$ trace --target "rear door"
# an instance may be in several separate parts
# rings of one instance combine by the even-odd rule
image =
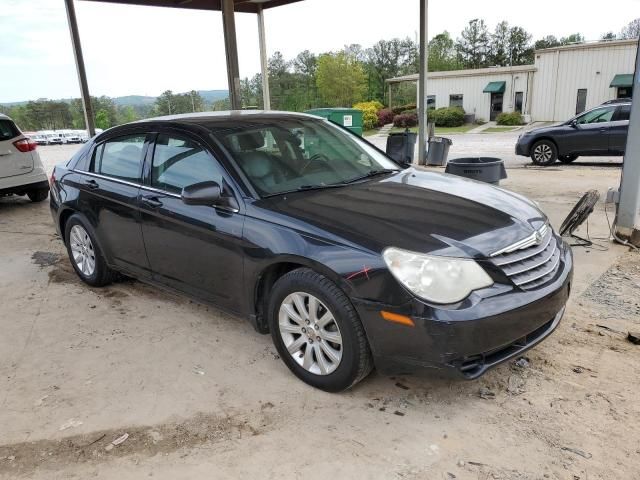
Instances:
[[[181,199],[182,187],[205,181],[216,181],[228,194],[232,194],[229,179],[223,168],[209,150],[197,139],[183,132],[167,131],[158,134],[151,161],[145,169],[145,184],[140,193],[143,235],[147,254],[154,279],[166,285],[234,311],[241,311],[240,299],[243,283],[242,233],[245,215],[232,209],[218,207],[186,205]]]
[[[593,155],[604,155],[608,153],[609,149],[609,138],[611,123],[616,107],[614,106],[607,106],[593,109],[577,117],[575,125],[564,137],[564,146],[567,148],[561,148],[562,152],[568,154]]]
[[[31,152],[20,152],[13,143],[26,137],[22,135],[13,121],[7,118],[0,118],[0,178],[10,177],[25,174],[33,170],[34,164],[33,157]]]
[[[629,125],[631,106],[630,104],[625,104],[618,106],[611,123],[609,137],[609,153],[612,155],[623,155],[626,147],[627,136]]]
[[[148,149],[148,135],[143,132],[111,138],[94,146],[88,171],[79,172],[76,186],[80,191],[78,202],[80,211],[89,219],[96,232],[100,246],[109,263],[140,277],[150,276],[149,267],[144,248],[138,204],[138,196],[142,179],[142,171],[143,159]]]

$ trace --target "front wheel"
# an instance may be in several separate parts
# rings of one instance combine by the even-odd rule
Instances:
[[[557,148],[554,143],[548,140],[542,140],[535,143],[532,148],[531,153],[531,158],[534,164],[542,166],[547,166],[555,163],[558,157]]]
[[[330,392],[339,392],[352,386],[367,376],[371,371],[373,366],[371,354],[364,330],[356,311],[346,295],[329,279],[309,269],[303,268],[288,272],[276,282],[272,291],[269,306],[268,317],[270,329],[275,346],[287,367],[299,378],[311,386]]]

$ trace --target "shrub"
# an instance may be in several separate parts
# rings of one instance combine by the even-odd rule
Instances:
[[[392,110],[395,115],[399,115],[408,110],[414,110],[417,108],[416,104],[405,104],[407,105],[403,105],[395,107],[394,106]]]
[[[380,102],[376,101],[371,101],[369,102],[360,102],[353,105],[353,108],[359,110],[363,112],[363,130],[369,130],[377,127],[379,123],[377,113],[383,106]]]
[[[464,125],[464,110],[459,107],[449,107],[447,108],[440,108],[431,112],[430,119],[435,122],[436,126],[443,127],[456,127]]]
[[[510,113],[503,112],[498,115],[495,122],[499,125],[512,126],[522,125],[524,123],[522,115],[518,112],[508,112]]]
[[[377,112],[378,122],[378,126],[383,126],[390,123],[394,123],[393,122],[395,116],[392,110],[388,109],[382,109]]]
[[[416,114],[397,114],[393,119],[393,126],[403,128],[413,127],[418,124],[418,118]]]

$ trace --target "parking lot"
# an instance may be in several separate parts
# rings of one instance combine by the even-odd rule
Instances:
[[[626,331],[640,329],[640,255],[606,240],[608,229],[604,206],[600,202],[589,221],[589,234],[597,244],[592,248],[575,247],[575,280],[567,312],[556,333],[517,363],[504,364],[472,383],[417,377],[385,377],[375,373],[355,388],[342,394],[328,394],[308,387],[291,375],[276,353],[269,336],[258,335],[246,321],[134,281],[123,281],[102,289],[89,288],[76,277],[53,227],[47,203],[33,204],[23,197],[0,198],[0,302],[3,306],[0,331],[0,478],[121,478],[245,478],[250,477],[424,479],[636,479],[640,462],[640,383],[640,347],[626,340]],[[506,159],[509,177],[502,185],[536,200],[557,228],[584,191],[594,188],[603,193],[620,182],[619,157],[544,168],[521,168],[529,162],[512,154],[516,134],[456,135],[450,156],[487,155]],[[68,158],[78,146],[40,147],[46,168]],[[109,443],[125,434],[129,437],[116,447]]]

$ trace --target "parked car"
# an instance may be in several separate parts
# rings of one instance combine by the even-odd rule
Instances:
[[[321,118],[302,114],[248,111],[188,114],[158,118],[115,127],[89,141],[65,164],[54,168],[50,203],[54,220],[77,275],[95,288],[113,281],[117,272],[184,293],[249,319],[257,331],[270,334],[283,361],[294,374],[312,386],[329,391],[342,391],[365,377],[374,366],[386,373],[406,373],[417,370],[441,371],[461,378],[474,379],[495,365],[522,353],[547,337],[556,328],[564,312],[572,280],[572,253],[535,204],[521,196],[487,184],[399,165],[362,138]]]
[[[49,186],[46,174],[38,153],[36,149],[37,145],[35,141],[22,134],[12,119],[0,113],[0,196],[14,195],[27,195],[32,202],[40,202],[47,198]]]
[[[625,151],[631,106],[631,101],[606,102],[606,103],[585,112],[561,124],[530,130],[520,135],[516,145],[516,154],[524,156],[530,156],[535,165],[549,166],[559,160],[564,163],[570,163],[580,156],[623,156]]]
[[[59,134],[53,133],[51,133],[46,135],[47,141],[47,145],[61,145],[64,143],[62,138],[61,138]]]
[[[64,144],[68,144],[69,143],[73,144],[82,143],[82,141],[80,137],[77,133],[70,131],[64,131],[59,134]]]
[[[36,142],[37,145],[46,145],[48,144],[48,140],[46,136],[38,132],[36,132],[33,137],[32,139]]]

